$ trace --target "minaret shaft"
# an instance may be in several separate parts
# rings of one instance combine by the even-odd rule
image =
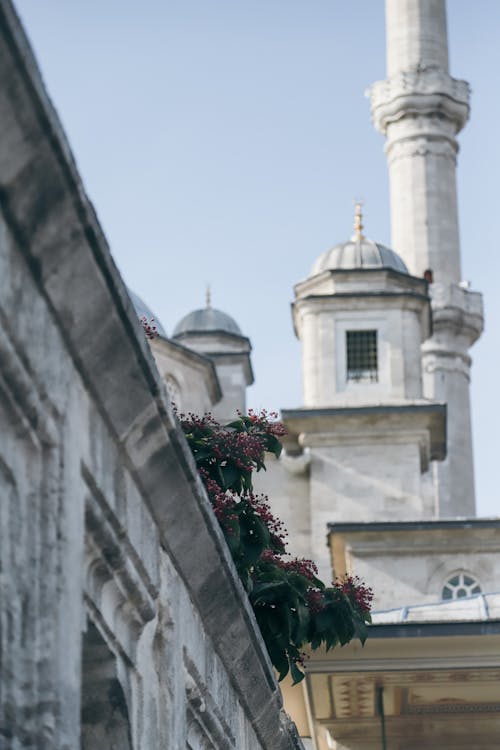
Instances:
[[[448,409],[448,458],[436,467],[437,512],[444,516],[473,514],[475,507],[469,389],[470,361],[468,349],[482,331],[482,304],[480,295],[468,291],[460,286],[461,272],[456,183],[457,134],[465,124],[469,113],[469,88],[467,82],[454,79],[449,75],[445,0],[386,0],[387,52],[388,78],[373,85],[370,91],[372,114],[375,126],[386,136],[386,151],[390,178],[392,246],[403,258],[414,275],[419,276],[431,269],[434,281],[430,286],[433,315],[433,336],[423,345],[424,394],[429,398],[446,402]]]
[[[466,122],[469,111],[469,88],[466,82],[453,79],[448,73],[448,57],[445,6],[444,0],[386,0],[388,80],[375,83],[371,90],[372,112],[375,125],[387,138],[386,149],[390,178],[392,246],[405,260],[411,272],[420,277],[427,268],[433,271],[435,281],[457,282],[461,279],[459,236],[455,172],[458,147],[455,136]]]
[[[448,73],[448,51],[445,3],[441,0],[431,0],[423,4],[417,0],[386,0],[387,34],[387,72],[389,77],[401,72],[416,69],[423,64],[427,67],[434,67]]]

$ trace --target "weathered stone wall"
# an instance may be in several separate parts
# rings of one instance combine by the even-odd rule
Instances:
[[[158,337],[151,341],[151,349],[158,369],[166,384],[170,399],[174,402],[181,413],[191,411],[197,414],[201,414],[212,411],[215,404],[220,401],[222,395],[214,364],[207,358],[173,341]]]
[[[30,749],[161,748],[282,750],[301,747],[293,726],[281,709],[281,696],[254,619],[184,441],[171,412],[168,396],[92,209],[84,193],[61,128],[47,98],[29,48],[8,0],[0,0],[0,494],[0,748],[7,750]]]

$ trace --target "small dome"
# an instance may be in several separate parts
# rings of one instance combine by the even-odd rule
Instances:
[[[388,268],[408,275],[408,269],[399,255],[392,250],[365,237],[361,237],[337,245],[322,254],[314,263],[311,272],[312,277],[326,270],[351,269],[365,269]]]
[[[350,240],[335,246],[321,255],[315,262],[311,270],[312,277],[326,270],[334,270],[375,269],[379,268],[392,269],[401,273],[409,274],[408,270],[402,259],[392,250],[365,237],[363,233],[361,202],[357,201],[355,207],[354,233]]]
[[[143,300],[130,289],[128,288],[127,290],[131,299],[138,318],[142,318],[144,315],[148,320],[148,322],[153,319],[158,332],[162,337],[167,338],[167,335],[161,323],[151,309],[145,304]]]
[[[173,336],[178,336],[186,333],[209,332],[222,331],[241,336],[242,334],[238,325],[232,317],[225,313],[208,305],[206,308],[195,310],[184,316],[174,329]]]

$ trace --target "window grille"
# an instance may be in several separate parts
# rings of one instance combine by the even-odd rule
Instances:
[[[481,587],[477,579],[468,573],[463,572],[459,572],[450,577],[443,587],[442,592],[442,600],[449,600],[468,597],[477,594],[481,593]]]
[[[347,381],[370,383],[378,381],[377,330],[361,330],[359,331],[346,331],[346,338],[347,366]]]

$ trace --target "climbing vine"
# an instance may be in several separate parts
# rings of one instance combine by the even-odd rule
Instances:
[[[339,579],[328,586],[318,579],[316,565],[310,560],[291,557],[286,551],[286,532],[281,522],[271,512],[267,496],[256,494],[253,488],[252,473],[265,469],[265,453],[272,453],[278,458],[282,449],[280,439],[285,433],[283,425],[275,420],[276,414],[248,412],[227,425],[221,425],[210,415],[178,414],[180,422],[241,580],[247,592],[272,662],[281,681],[290,671],[294,685],[304,678],[304,646],[316,649],[323,645],[328,650],[338,645],[344,645],[356,637],[364,644],[373,594],[359,579],[350,576]]]

